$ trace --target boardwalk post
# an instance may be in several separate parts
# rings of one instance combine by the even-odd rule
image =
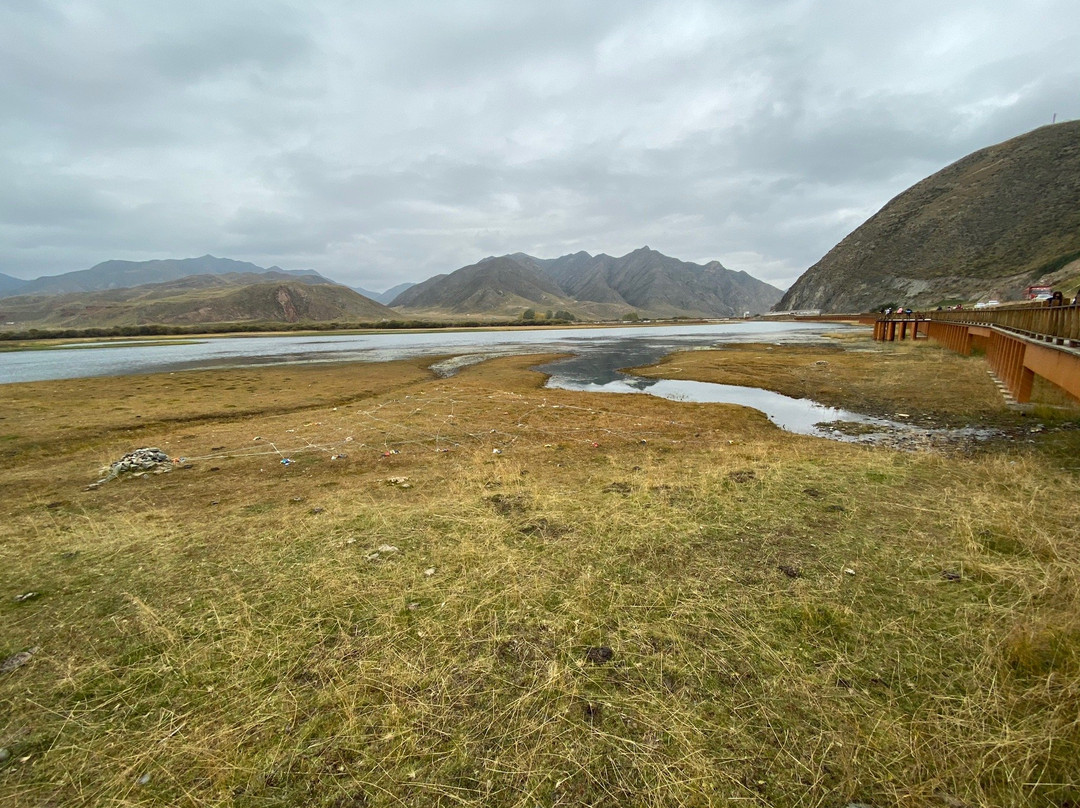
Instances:
[[[987,362],[1018,403],[1030,402],[1034,379],[1036,375],[1054,384],[1071,396],[1080,400],[1080,304],[1053,307],[1024,305],[997,307],[993,309],[938,311],[917,314],[911,319],[878,318],[874,323],[874,340],[888,341],[919,338],[920,334],[935,340],[951,350],[966,355],[985,350]]]

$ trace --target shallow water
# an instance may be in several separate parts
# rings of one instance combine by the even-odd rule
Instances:
[[[903,425],[820,404],[808,399],[796,399],[764,389],[694,381],[644,378],[625,374],[620,378],[602,383],[586,382],[573,382],[553,376],[549,381],[547,387],[587,392],[645,394],[676,401],[732,404],[749,407],[761,411],[778,427],[791,432],[845,440],[850,436],[837,435],[817,425],[843,421],[874,425],[885,429]]]
[[[480,354],[489,356],[510,353],[572,353],[580,356],[611,357],[600,361],[616,368],[640,363],[636,357],[660,357],[680,349],[750,341],[782,342],[792,340],[821,339],[824,332],[842,330],[847,327],[831,324],[751,321],[673,326],[648,326],[539,330],[395,332],[342,335],[238,337],[212,337],[173,343],[134,344],[102,343],[45,350],[2,352],[0,356],[0,383],[260,365],[327,363],[353,361],[386,361],[421,356]]]

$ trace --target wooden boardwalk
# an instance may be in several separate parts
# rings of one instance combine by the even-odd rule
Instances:
[[[959,311],[954,310],[921,312],[902,317],[882,317],[874,322],[874,338],[883,341],[930,338],[961,354],[984,352],[992,369],[1016,401],[1022,403],[1029,401],[1035,375],[1040,376],[1061,388],[1075,398],[1080,399],[1080,305],[1050,307],[1023,305]]]

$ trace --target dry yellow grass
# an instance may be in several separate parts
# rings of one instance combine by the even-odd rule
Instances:
[[[738,408],[545,390],[528,357],[475,366],[450,379],[434,379],[416,363],[209,372],[5,387],[0,554],[0,658],[37,647],[29,663],[0,676],[0,803],[15,805],[764,805],[1063,805],[1080,800],[1080,545],[1080,486],[1074,473],[1037,445],[961,458],[853,446],[781,433],[756,413]],[[160,445],[192,467],[86,489],[104,463],[139,445]],[[127,410],[87,411],[96,401],[122,395]],[[849,375],[870,374],[880,357],[864,356]],[[941,356],[941,370],[953,374],[966,365]],[[793,376],[806,357],[792,352]]]

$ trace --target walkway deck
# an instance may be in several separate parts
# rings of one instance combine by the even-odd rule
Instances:
[[[1029,402],[1035,375],[1048,380],[1075,398],[1080,399],[1080,305],[1046,307],[1026,305],[973,310],[929,311],[898,318],[879,318],[874,325],[874,338],[883,341],[928,337],[961,354],[969,355],[976,351],[985,352],[990,366],[1019,403]]]

